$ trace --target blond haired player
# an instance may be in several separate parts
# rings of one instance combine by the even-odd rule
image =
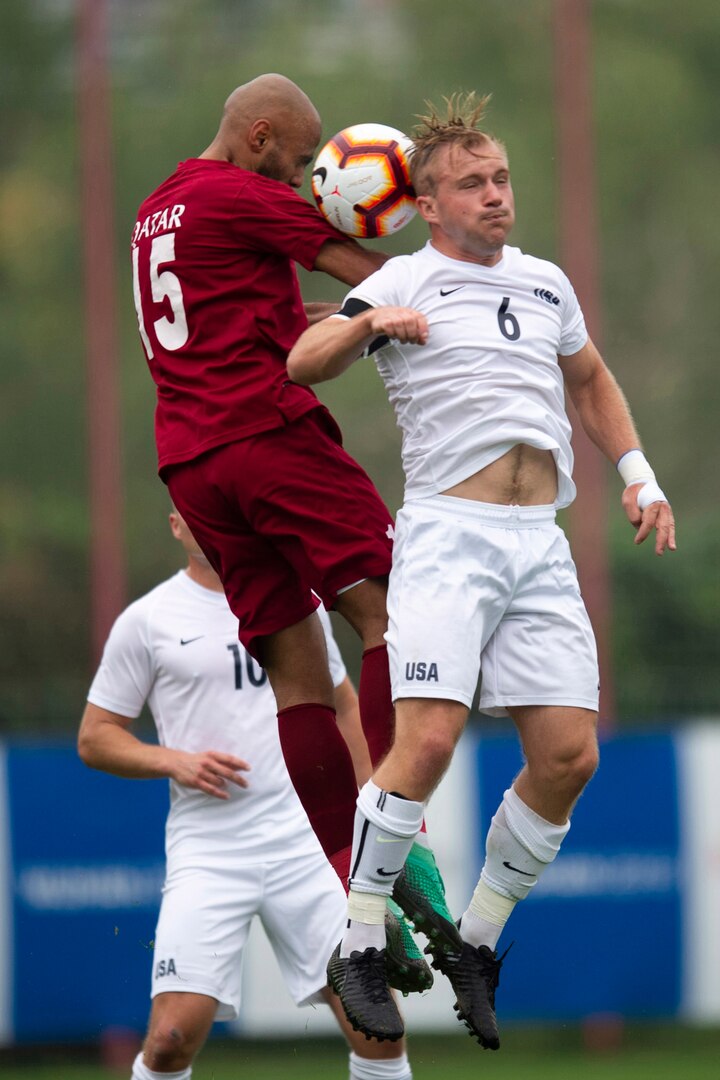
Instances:
[[[369,1033],[391,1024],[403,1031],[392,998],[363,995],[359,973],[373,964],[384,937],[379,912],[390,889],[430,939],[434,964],[451,979],[460,1016],[486,1049],[499,1047],[494,1002],[500,966],[494,947],[513,906],[527,895],[557,853],[569,827],[572,808],[597,767],[598,672],[595,645],[566,538],[555,522],[556,510],[570,504],[575,493],[566,390],[587,433],[619,470],[625,485],[622,504],[640,543],[655,531],[655,552],[675,549],[673,514],[643,453],[624,395],[589,337],[573,288],[560,268],[505,244],[516,215],[507,154],[501,142],[479,129],[485,103],[470,96],[449,99],[446,117],[433,110],[417,133],[411,168],[419,212],[429,225],[430,240],[421,251],[394,259],[350,292],[340,313],[305,332],[289,355],[288,372],[297,383],[315,383],[338,375],[366,350],[372,350],[402,430],[406,501],[398,516],[389,595],[388,641],[396,716],[395,745],[360,794],[351,866],[349,926],[327,969],[349,1015]],[[480,710],[513,718],[527,762],[507,790],[490,827],[481,878],[457,928],[437,915],[408,884],[402,865],[429,796],[447,767],[474,698],[481,672]],[[377,857],[390,837],[395,841],[392,860]]]

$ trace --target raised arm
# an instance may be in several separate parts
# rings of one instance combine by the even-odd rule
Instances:
[[[578,353],[558,358],[568,392],[588,436],[619,470],[627,481],[622,497],[622,505],[630,522],[637,530],[634,543],[642,543],[652,531],[656,530],[655,552],[661,556],[666,549],[676,550],[674,519],[670,505],[655,481],[655,477],[640,450],[641,444],[625,396],[592,341],[588,339],[586,344]],[[632,451],[637,451],[642,468],[626,470],[620,461]]]
[[[290,378],[301,385],[310,385],[334,378],[343,373],[378,336],[386,336],[401,342],[423,345],[428,341],[428,325],[424,315],[414,309],[398,307],[370,308],[351,318],[333,317],[309,327],[300,337],[289,354],[287,365]]]
[[[226,783],[231,782],[240,787],[248,787],[248,782],[240,773],[251,768],[247,762],[232,755],[211,751],[192,753],[146,743],[138,739],[130,730],[132,720],[88,702],[83,715],[78,736],[78,753],[83,762],[90,767],[122,777],[138,779],[167,778],[220,799],[228,799]]]

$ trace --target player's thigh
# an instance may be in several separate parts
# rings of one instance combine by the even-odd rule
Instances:
[[[367,578],[342,591],[336,598],[335,609],[347,620],[363,641],[364,648],[372,648],[384,644],[388,621],[387,614],[387,578]]]
[[[517,585],[506,613],[483,652],[480,711],[503,716],[511,707],[534,706],[553,706],[597,712],[599,684],[597,652],[593,631],[579,589],[576,572],[564,533],[553,525],[547,528],[518,531],[523,559]]]
[[[467,500],[438,497],[406,504],[398,514],[393,564],[388,591],[388,650],[394,700],[405,698],[432,698],[461,702],[469,709],[475,696],[481,653],[505,611],[511,586],[508,559],[502,543],[502,530],[484,528],[479,520],[476,506]]]
[[[347,920],[347,897],[337,876],[319,847],[315,850],[268,865],[263,903],[259,914],[289,992],[296,1004],[310,1004],[322,1000],[321,992],[327,981],[326,966],[333,949],[342,936]]]
[[[217,999],[204,995],[186,992],[165,992],[153,998],[145,1045],[146,1054],[151,1060],[155,1054],[165,1056],[173,1052],[191,1060],[203,1046],[215,1021],[218,1004]]]
[[[235,866],[230,870],[175,870],[169,874],[164,890],[154,943],[151,995],[153,999],[166,993],[193,993],[216,999],[218,1003],[216,1020],[234,1019],[239,1013],[243,956],[252,920],[261,904],[264,885],[262,867],[250,864],[239,869]]]

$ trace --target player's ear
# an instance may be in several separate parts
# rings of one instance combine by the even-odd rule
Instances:
[[[264,119],[257,119],[251,126],[248,132],[248,144],[251,152],[258,154],[262,154],[270,138],[270,124],[268,120]]]
[[[416,199],[416,204],[417,210],[421,217],[429,223],[437,223],[437,216],[434,196],[428,195],[418,195]]]

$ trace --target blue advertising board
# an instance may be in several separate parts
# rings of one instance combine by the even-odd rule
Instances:
[[[131,782],[92,771],[80,763],[74,745],[43,746],[9,743],[6,750],[6,776],[9,819],[13,942],[12,947],[12,1025],[15,1041],[97,1038],[106,1027],[123,1027],[143,1031],[146,1025],[153,937],[164,872],[164,822],[169,798],[165,781]]]
[[[601,767],[578,804],[559,857],[547,870],[528,899],[516,907],[499,945],[515,944],[502,970],[498,1002],[503,1019],[572,1021],[607,1014],[631,1018],[683,1017],[717,1021],[720,1016],[720,932],[718,928],[720,805],[715,795],[720,762],[720,726],[707,724],[683,732],[616,737],[601,744]],[[166,781],[129,781],[94,772],[80,763],[73,743],[0,742],[0,1044],[99,1039],[110,1028],[144,1032],[148,1012],[153,939],[164,872],[164,826],[169,796]],[[452,887],[453,903],[462,911],[481,867],[486,829],[504,791],[523,764],[515,735],[495,735],[474,725],[465,735],[452,785],[437,793],[429,810],[443,808],[432,821],[433,840]],[[246,1033],[266,1034],[278,1026],[307,1023],[286,994],[272,962],[261,948],[239,1022]],[[404,1004],[413,1030],[443,1030],[457,1025],[440,989]],[[245,962],[252,967],[252,935]]]
[[[671,734],[612,738],[601,745],[601,766],[574,810],[571,827],[556,861],[547,869],[528,899],[517,906],[501,939],[501,947],[515,943],[502,972],[502,1011],[504,1018],[541,1019],[575,1019],[606,1013],[642,1018],[671,1016],[678,1011],[682,986],[682,903],[680,873],[680,826],[675,748]],[[516,738],[485,737],[475,745],[481,822],[476,845],[477,867],[483,863],[485,831],[503,793],[523,764]]]

